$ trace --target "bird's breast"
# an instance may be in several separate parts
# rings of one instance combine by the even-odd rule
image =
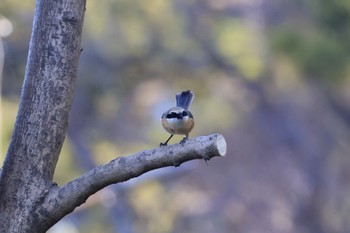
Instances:
[[[171,134],[180,134],[185,135],[189,133],[192,129],[194,125],[194,122],[192,118],[190,118],[186,117],[186,118],[179,119],[175,118],[168,118],[162,119],[162,124],[164,129]]]

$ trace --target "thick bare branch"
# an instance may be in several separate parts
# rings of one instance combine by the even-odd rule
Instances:
[[[122,182],[141,175],[151,170],[168,166],[178,166],[184,162],[196,159],[203,159],[207,161],[216,156],[224,156],[226,153],[226,142],[223,136],[218,134],[213,134],[206,136],[202,136],[186,141],[185,145],[177,144],[144,151],[128,156],[119,157],[104,165],[99,166],[84,174],[80,177],[68,183],[62,187],[56,187],[51,189],[46,197],[44,202],[38,212],[44,215],[49,213],[51,219],[46,219],[44,225],[52,221],[56,222],[64,216],[72,211],[78,206],[85,202],[88,197],[108,185],[115,183]],[[44,219],[49,216],[42,216]]]

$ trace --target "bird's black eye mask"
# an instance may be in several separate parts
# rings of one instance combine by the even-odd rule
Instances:
[[[192,118],[193,118],[192,114],[188,111],[184,111],[179,113],[177,112],[171,112],[166,115],[166,118],[169,119],[183,119],[183,117],[188,116]]]
[[[173,112],[171,112],[167,114],[166,117],[168,119],[174,119],[174,118],[178,119],[182,119],[182,115],[179,113]]]

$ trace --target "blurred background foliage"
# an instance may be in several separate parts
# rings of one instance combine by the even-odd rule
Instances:
[[[278,233],[349,232],[350,197],[350,143],[350,65],[350,0],[297,0],[293,1],[279,0],[108,0],[104,1],[88,0],[83,33],[82,48],[75,96],[68,133],[55,175],[56,182],[61,185],[97,165],[105,163],[116,157],[155,147],[169,136],[160,126],[160,115],[175,102],[174,93],[189,89],[197,93],[191,109],[197,122],[191,137],[216,132],[224,134],[228,143],[228,157],[211,160],[208,167],[203,161],[191,162],[176,168],[164,168],[124,183],[107,187],[93,196],[84,204],[51,229],[50,233],[61,232],[116,232],[120,233],[217,232],[261,232]],[[0,4],[0,14],[12,23],[11,35],[1,34],[5,57],[2,81],[1,146],[0,160],[3,161],[11,135],[24,75],[35,1],[3,0]],[[0,20],[0,31],[9,26]],[[175,143],[182,138],[178,137],[171,142]]]

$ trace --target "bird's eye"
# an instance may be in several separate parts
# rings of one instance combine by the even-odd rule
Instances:
[[[171,118],[177,118],[178,114],[175,112],[171,112],[167,114],[166,117],[166,118],[170,119]]]
[[[182,114],[182,116],[187,116],[189,114],[185,111],[183,111]]]

